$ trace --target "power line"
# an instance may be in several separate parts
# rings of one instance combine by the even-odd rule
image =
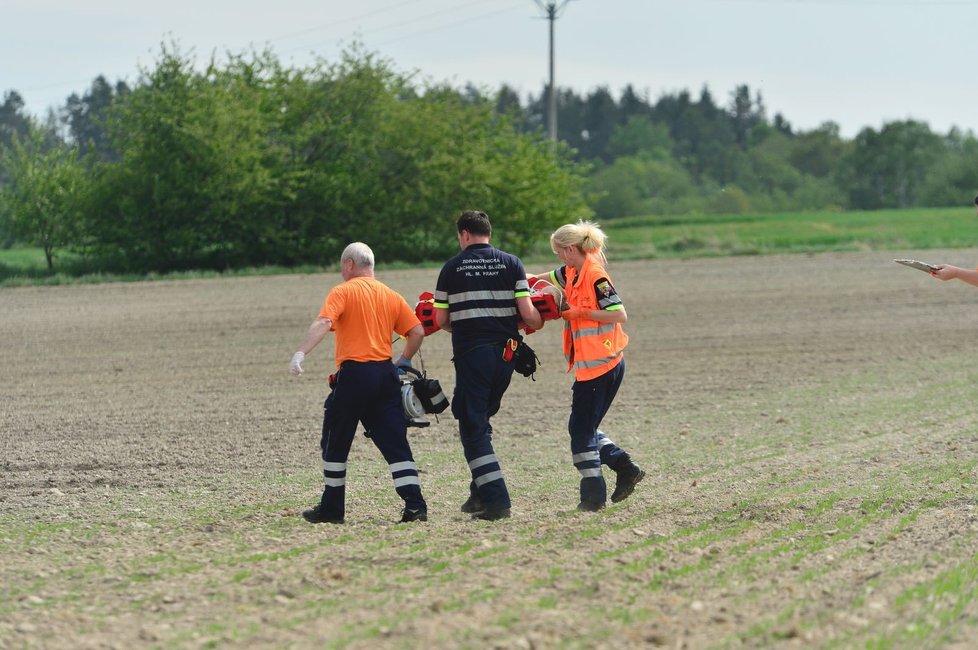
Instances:
[[[416,0],[408,0],[386,6],[366,13],[294,32],[266,39],[262,42],[273,43],[294,39],[305,35],[347,24],[353,23],[382,14],[387,14],[406,5],[416,4]],[[454,12],[479,4],[484,4],[484,0],[473,0],[469,3],[454,6],[448,9],[431,12],[408,20],[390,24],[365,31],[363,34],[373,34],[415,23]],[[511,10],[517,5],[512,5],[505,9],[483,14],[447,25],[430,29],[396,38],[384,43],[410,38],[416,35],[447,28],[507,11]],[[21,89],[25,92],[72,86],[89,83],[90,79],[47,84]],[[282,54],[319,47],[326,44],[339,43],[340,37],[328,41],[323,41],[310,45],[297,46],[280,51]]]
[[[455,6],[448,9],[432,12],[410,19],[367,30],[360,33],[360,35],[373,34],[391,29],[398,28],[413,24],[432,18],[455,12],[475,5],[485,4],[484,0],[474,0],[467,3]],[[336,43],[338,39],[332,39],[328,41],[323,41],[306,47],[314,47]],[[301,48],[295,48],[287,51],[294,51]],[[352,22],[348,20],[343,22]],[[374,12],[371,15],[378,13]]]
[[[277,41],[289,39],[325,29],[330,29],[340,25],[351,23],[399,8],[411,4],[415,4],[414,0],[409,0],[378,9],[361,15],[306,29],[266,40],[271,41]]]
[[[477,15],[451,23],[442,25],[385,41],[377,44],[379,45],[385,45],[403,40],[424,34],[443,30],[472,22],[511,11],[523,5],[522,1],[502,9]]]
[[[929,7],[939,5],[955,6],[960,5],[978,5],[978,0],[707,0],[714,3],[743,4],[819,5],[847,5],[855,7],[862,6],[884,5],[891,6],[897,5],[904,6]]]
[[[380,8],[370,12],[324,25],[313,27],[265,40],[265,42],[272,42],[290,39],[314,32],[362,20],[380,14],[388,12],[410,4],[415,4],[415,0],[408,0]],[[20,89],[19,92],[30,92],[60,88],[75,87],[81,84],[91,83],[91,79],[52,83]]]

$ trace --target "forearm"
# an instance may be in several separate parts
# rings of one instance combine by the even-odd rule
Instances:
[[[532,303],[530,297],[522,297],[516,299],[518,312],[519,316],[523,323],[533,329],[542,329],[544,322],[543,317]]]
[[[967,269],[959,269],[956,278],[966,283],[974,286],[978,286],[978,271]]]
[[[306,354],[310,353],[325,337],[330,330],[332,325],[331,320],[324,318],[317,318],[310,326],[304,339],[297,350]]]
[[[625,323],[627,320],[627,315],[624,308],[614,310],[602,309],[584,310],[587,318],[594,321],[605,323]]]
[[[449,309],[436,307],[435,312],[436,323],[438,324],[439,328],[447,332],[452,332]]]
[[[408,331],[406,335],[406,342],[401,356],[410,361],[420,348],[424,339],[424,329],[419,325]]]

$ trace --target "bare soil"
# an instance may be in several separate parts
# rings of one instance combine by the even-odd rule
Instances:
[[[978,325],[978,288],[939,281],[890,261],[902,253],[864,253],[616,263],[610,267],[629,313],[626,382],[602,428],[649,472],[632,497],[599,513],[576,513],[577,481],[566,432],[571,378],[565,373],[554,323],[528,338],[543,362],[534,381],[517,376],[494,423],[496,448],[515,503],[512,520],[477,522],[457,510],[467,494],[468,477],[453,419],[444,417],[410,433],[431,513],[428,523],[396,524],[401,509],[386,466],[368,439],[358,435],[349,463],[347,522],[340,526],[306,524],[299,513],[318,499],[321,483],[318,443],[326,377],[333,367],[331,338],[311,355],[299,380],[287,376],[288,360],[337,274],[0,289],[0,648],[262,647],[281,648],[972,647],[978,636],[978,428],[975,332]],[[421,354],[427,371],[449,389],[455,384],[448,337],[443,332],[427,338]],[[436,268],[379,273],[410,300],[434,284]],[[931,251],[928,259],[966,265],[978,259],[978,250]]]

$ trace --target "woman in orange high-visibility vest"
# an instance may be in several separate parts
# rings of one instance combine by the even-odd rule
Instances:
[[[596,511],[605,507],[607,499],[606,483],[601,470],[601,464],[608,465],[617,475],[615,489],[611,496],[612,503],[628,498],[645,475],[644,471],[632,461],[629,454],[614,443],[598,428],[614,399],[623,379],[625,367],[623,353],[629,339],[621,327],[627,321],[627,314],[606,270],[605,245],[607,236],[597,224],[586,220],[558,228],[551,236],[551,248],[564,265],[549,273],[551,283],[562,287],[569,307],[560,314],[564,321],[563,352],[575,377],[572,389],[571,413],[568,424],[573,462],[581,475],[579,511]],[[538,278],[530,278],[531,288]]]

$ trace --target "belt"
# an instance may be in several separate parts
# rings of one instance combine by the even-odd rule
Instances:
[[[346,360],[340,363],[340,367],[346,366],[348,364],[366,365],[370,364],[374,364],[391,363],[392,360],[389,356],[388,358],[381,360],[362,361],[350,360]]]

